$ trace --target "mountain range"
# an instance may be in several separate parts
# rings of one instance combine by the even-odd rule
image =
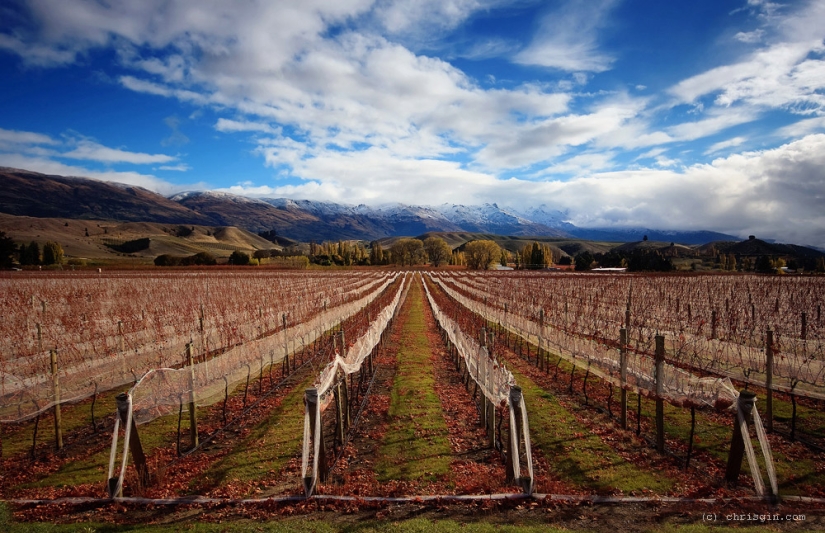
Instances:
[[[490,203],[473,206],[450,204],[423,206],[396,204],[378,206],[350,205],[316,201],[279,198],[250,198],[217,191],[199,191],[179,193],[168,198],[140,187],[76,177],[47,175],[20,169],[0,168],[0,212],[18,216],[222,226],[234,226],[253,232],[276,231],[279,236],[303,242],[345,239],[374,240],[396,236],[414,236],[429,232],[464,232],[519,236],[538,236],[622,242],[641,240],[646,235],[650,240],[676,242],[684,244],[702,244],[715,241],[738,241],[738,237],[710,231],[662,231],[646,228],[579,228],[569,222],[566,214],[543,205],[517,211]]]

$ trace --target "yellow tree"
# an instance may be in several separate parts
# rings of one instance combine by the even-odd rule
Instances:
[[[452,249],[442,238],[436,237],[429,237],[423,241],[423,245],[431,263],[435,268],[442,264],[449,262],[452,253]]]
[[[464,251],[468,267],[472,269],[480,269],[485,270],[491,267],[493,263],[500,259],[501,255],[501,250],[497,243],[491,240],[479,240],[467,243]]]
[[[427,258],[422,241],[414,238],[401,238],[394,243],[391,248],[392,256],[394,261],[402,266],[420,264],[426,262]]]

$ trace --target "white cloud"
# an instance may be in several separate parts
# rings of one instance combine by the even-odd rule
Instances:
[[[268,124],[260,122],[230,120],[230,119],[219,118],[215,125],[215,129],[222,132],[258,132],[276,135],[280,134],[281,130],[280,128],[275,128]]]
[[[181,163],[176,165],[164,165],[159,167],[159,170],[174,171],[185,172],[191,170],[191,167],[187,164]]]
[[[123,163],[142,164],[165,163],[173,161],[177,158],[171,156],[160,154],[151,154],[132,152],[107,147],[90,140],[79,140],[76,148],[68,152],[61,153],[60,157],[75,159],[88,160],[106,163]]]
[[[765,33],[764,29],[759,29],[749,32],[739,32],[733,37],[738,41],[751,44],[761,42]]]
[[[59,141],[56,140],[47,135],[33,132],[10,130],[0,128],[0,146],[4,145],[17,145],[21,144],[30,145],[43,145],[41,144],[52,145],[59,144]]]
[[[598,42],[598,31],[605,25],[615,0],[600,0],[583,3],[569,0],[557,10],[549,12],[542,18],[539,28],[530,45],[515,56],[514,60],[519,64],[544,66],[569,71],[601,72],[609,69],[614,60],[611,56],[599,51]]]
[[[825,50],[825,26],[821,23],[825,18],[825,2],[813,1],[801,5],[798,10],[785,16],[777,16],[777,5],[762,1],[757,6],[770,21],[771,35],[770,40],[763,29],[737,34],[736,38],[744,42],[753,43],[764,41],[769,42],[738,62],[716,67],[677,83],[669,91],[679,103],[692,103],[706,96],[715,96],[714,105],[725,107],[740,104],[762,109],[786,109],[793,113],[808,115],[825,113],[825,62],[821,59]]]
[[[588,172],[568,180],[530,181],[515,178],[499,179],[489,174],[463,170],[454,162],[431,160],[401,160],[390,153],[375,148],[360,152],[340,153],[328,152],[318,157],[298,161],[296,174],[307,178],[305,183],[278,187],[232,187],[231,191],[240,194],[273,195],[353,203],[379,203],[401,201],[405,203],[427,205],[449,202],[468,204],[495,202],[504,206],[547,205],[549,209],[567,209],[573,224],[594,227],[647,227],[690,230],[711,229],[737,235],[755,235],[780,241],[825,246],[825,214],[822,210],[825,182],[821,177],[821,170],[825,165],[825,133],[807,137],[771,150],[738,154],[681,169],[649,168],[609,172]],[[656,164],[671,164],[665,157]],[[650,156],[661,158],[660,154],[651,151]]]
[[[712,135],[734,126],[740,125],[755,120],[758,116],[754,110],[747,108],[728,108],[730,109],[715,110],[709,113],[707,117],[697,121],[684,123],[668,128],[667,132],[672,136],[674,140],[684,141],[688,141]]]
[[[799,138],[808,134],[820,131],[825,130],[825,116],[801,120],[777,130],[777,135],[782,138]]]
[[[739,146],[748,140],[744,137],[735,137],[730,139],[723,141],[718,142],[710,146],[704,153],[706,155],[714,153],[730,148]]]
[[[0,166],[24,169],[40,173],[66,176],[85,177],[102,181],[119,183],[142,187],[166,196],[187,190],[205,189],[207,185],[203,183],[185,184],[173,184],[152,175],[142,174],[137,172],[97,171],[83,167],[68,165],[49,159],[33,157],[17,154],[8,154],[0,153]]]

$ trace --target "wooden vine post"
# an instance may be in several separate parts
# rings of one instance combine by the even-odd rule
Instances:
[[[50,362],[53,385],[54,411],[55,444],[57,450],[62,450],[63,446],[60,401],[60,387],[59,380],[57,350],[55,349],[50,350]]]
[[[284,335],[284,353],[285,375],[290,373],[290,367],[288,347],[287,330],[287,320],[286,315],[284,312],[282,315],[282,319]]]
[[[128,451],[131,455],[137,471],[139,488],[149,486],[150,476],[145,454],[143,450],[134,416],[131,420],[130,438],[128,444]],[[128,393],[121,393],[116,396],[116,401],[118,413],[122,424],[125,430],[130,408]],[[110,489],[113,481],[117,484],[117,478],[110,479]],[[127,452],[124,445],[124,453],[128,453]]]
[[[628,341],[626,328],[622,328],[620,331],[620,381],[621,389],[620,393],[621,397],[620,416],[620,421],[622,429],[627,429],[627,392],[626,388],[627,382],[627,347]]]
[[[766,376],[765,380],[766,394],[766,429],[769,433],[773,431],[773,416],[772,387],[774,362],[773,343],[773,331],[769,329],[766,332]]]
[[[512,442],[509,452],[511,456],[507,462],[507,476],[508,482],[514,482],[522,486],[525,492],[529,492],[533,480],[528,476],[523,476],[519,472],[519,478],[515,478],[516,465],[519,459],[523,441],[524,428],[521,404],[522,400],[522,389],[518,386],[514,386],[510,388],[509,402],[512,407],[515,421],[515,442]]]
[[[309,388],[305,390],[305,403],[307,411],[309,415],[309,422],[311,439],[311,443],[308,443],[313,449],[317,441],[319,450],[318,457],[313,458],[319,464],[318,475],[321,482],[326,481],[327,475],[326,464],[327,466],[325,446],[323,435],[323,429],[316,434],[316,422],[318,414],[318,405],[319,401],[317,388]],[[303,482],[306,495],[310,493],[314,488],[316,481],[312,474],[308,477],[304,477]]]
[[[664,453],[665,444],[664,435],[664,377],[663,373],[664,369],[664,357],[665,353],[664,336],[660,335],[655,335],[655,371],[656,415],[656,445],[658,453]]]
[[[745,445],[744,438],[750,438],[749,435],[743,435],[737,413],[734,417],[734,425],[727,466],[726,470],[725,479],[728,483],[735,486],[737,483],[740,472],[745,451]],[[756,399],[756,394],[751,391],[744,390],[740,392],[737,402],[737,412],[742,414],[746,423],[749,422]]]
[[[195,375],[194,362],[191,343],[187,343],[186,347],[188,364],[190,369],[189,380],[190,395],[189,402],[190,434],[193,448],[195,448],[199,445],[198,438],[197,418],[196,409],[195,380]]]

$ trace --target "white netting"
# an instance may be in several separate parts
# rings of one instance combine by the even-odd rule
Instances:
[[[434,315],[438,323],[447,334],[450,341],[464,361],[472,380],[477,383],[481,392],[495,405],[499,405],[503,401],[508,403],[511,385],[515,385],[515,380],[511,372],[502,364],[492,357],[485,346],[481,346],[474,337],[463,332],[457,324],[439,308],[425,283],[425,292]]]
[[[328,308],[307,322],[294,325],[271,336],[246,342],[206,361],[178,369],[155,369],[148,372],[130,391],[136,423],[142,424],[178,410],[182,404],[190,402],[192,397],[198,406],[207,406],[221,400],[239,384],[262,374],[266,368],[281,362],[286,356],[299,352],[330,329],[360,311],[379,296],[396,278],[397,274],[387,278],[380,285],[371,287],[372,292],[359,299],[334,308]]]
[[[197,359],[204,359],[283,332],[283,327],[312,321],[323,311],[360,299],[388,281],[385,273],[339,273],[327,274],[275,272],[261,273],[152,273],[108,274],[100,276],[62,274],[0,281],[0,302],[5,312],[0,331],[0,422],[16,422],[33,416],[53,406],[57,401],[50,363],[50,353],[53,349],[57,355],[61,403],[78,401],[97,393],[134,382],[149,369],[181,366],[186,361],[186,345],[190,344]]]
[[[378,344],[385,329],[403,303],[410,285],[406,272],[403,279],[390,303],[381,310],[371,323],[366,333],[357,339],[345,352],[343,357],[337,352],[334,359],[320,372],[314,386],[317,396],[314,405],[306,404],[305,409],[302,461],[302,476],[307,494],[311,494],[318,478],[321,440],[321,414],[331,403],[333,396],[333,385],[344,376],[360,371],[365,360]],[[315,424],[312,428],[311,419],[315,419]],[[310,470],[310,456],[313,464]],[[314,409],[314,413],[309,412]]]
[[[516,410],[511,401],[511,390],[516,384],[515,379],[510,371],[490,354],[485,346],[481,346],[473,337],[464,333],[456,323],[441,310],[427,286],[424,282],[425,293],[436,319],[463,360],[470,376],[484,396],[494,405],[504,405],[508,406],[510,435],[509,441],[514,475],[517,479],[521,478],[520,450],[518,448],[519,437],[524,440],[529,484],[527,492],[532,493],[534,485],[534,477],[527,412],[523,397],[519,394],[521,416],[522,436],[517,435],[518,426]]]
[[[559,327],[538,323],[518,314],[500,309],[466,297],[438,277],[430,275],[432,279],[451,297],[469,310],[478,314],[490,322],[497,323],[536,345],[540,345],[545,349],[613,384],[650,396],[656,396],[655,362],[648,354],[653,352],[651,347],[653,339],[642,339],[643,349],[627,353],[627,381],[622,383],[621,375],[620,351],[615,347],[591,338],[584,338]],[[664,363],[662,375],[662,398],[675,405],[699,405],[726,406],[732,403],[736,395],[735,389],[728,378],[701,378],[673,365]]]
[[[518,315],[531,322],[549,324],[570,334],[598,340],[603,344],[615,344],[618,329],[628,327],[631,350],[652,355],[653,339],[657,333],[666,337],[667,359],[680,367],[765,386],[766,360],[766,330],[774,333],[773,389],[825,400],[825,317],[821,314],[825,292],[825,279],[814,277],[716,276],[668,276],[632,275],[612,276],[579,274],[503,273],[439,273],[443,281],[470,298],[488,305],[495,316]]]

